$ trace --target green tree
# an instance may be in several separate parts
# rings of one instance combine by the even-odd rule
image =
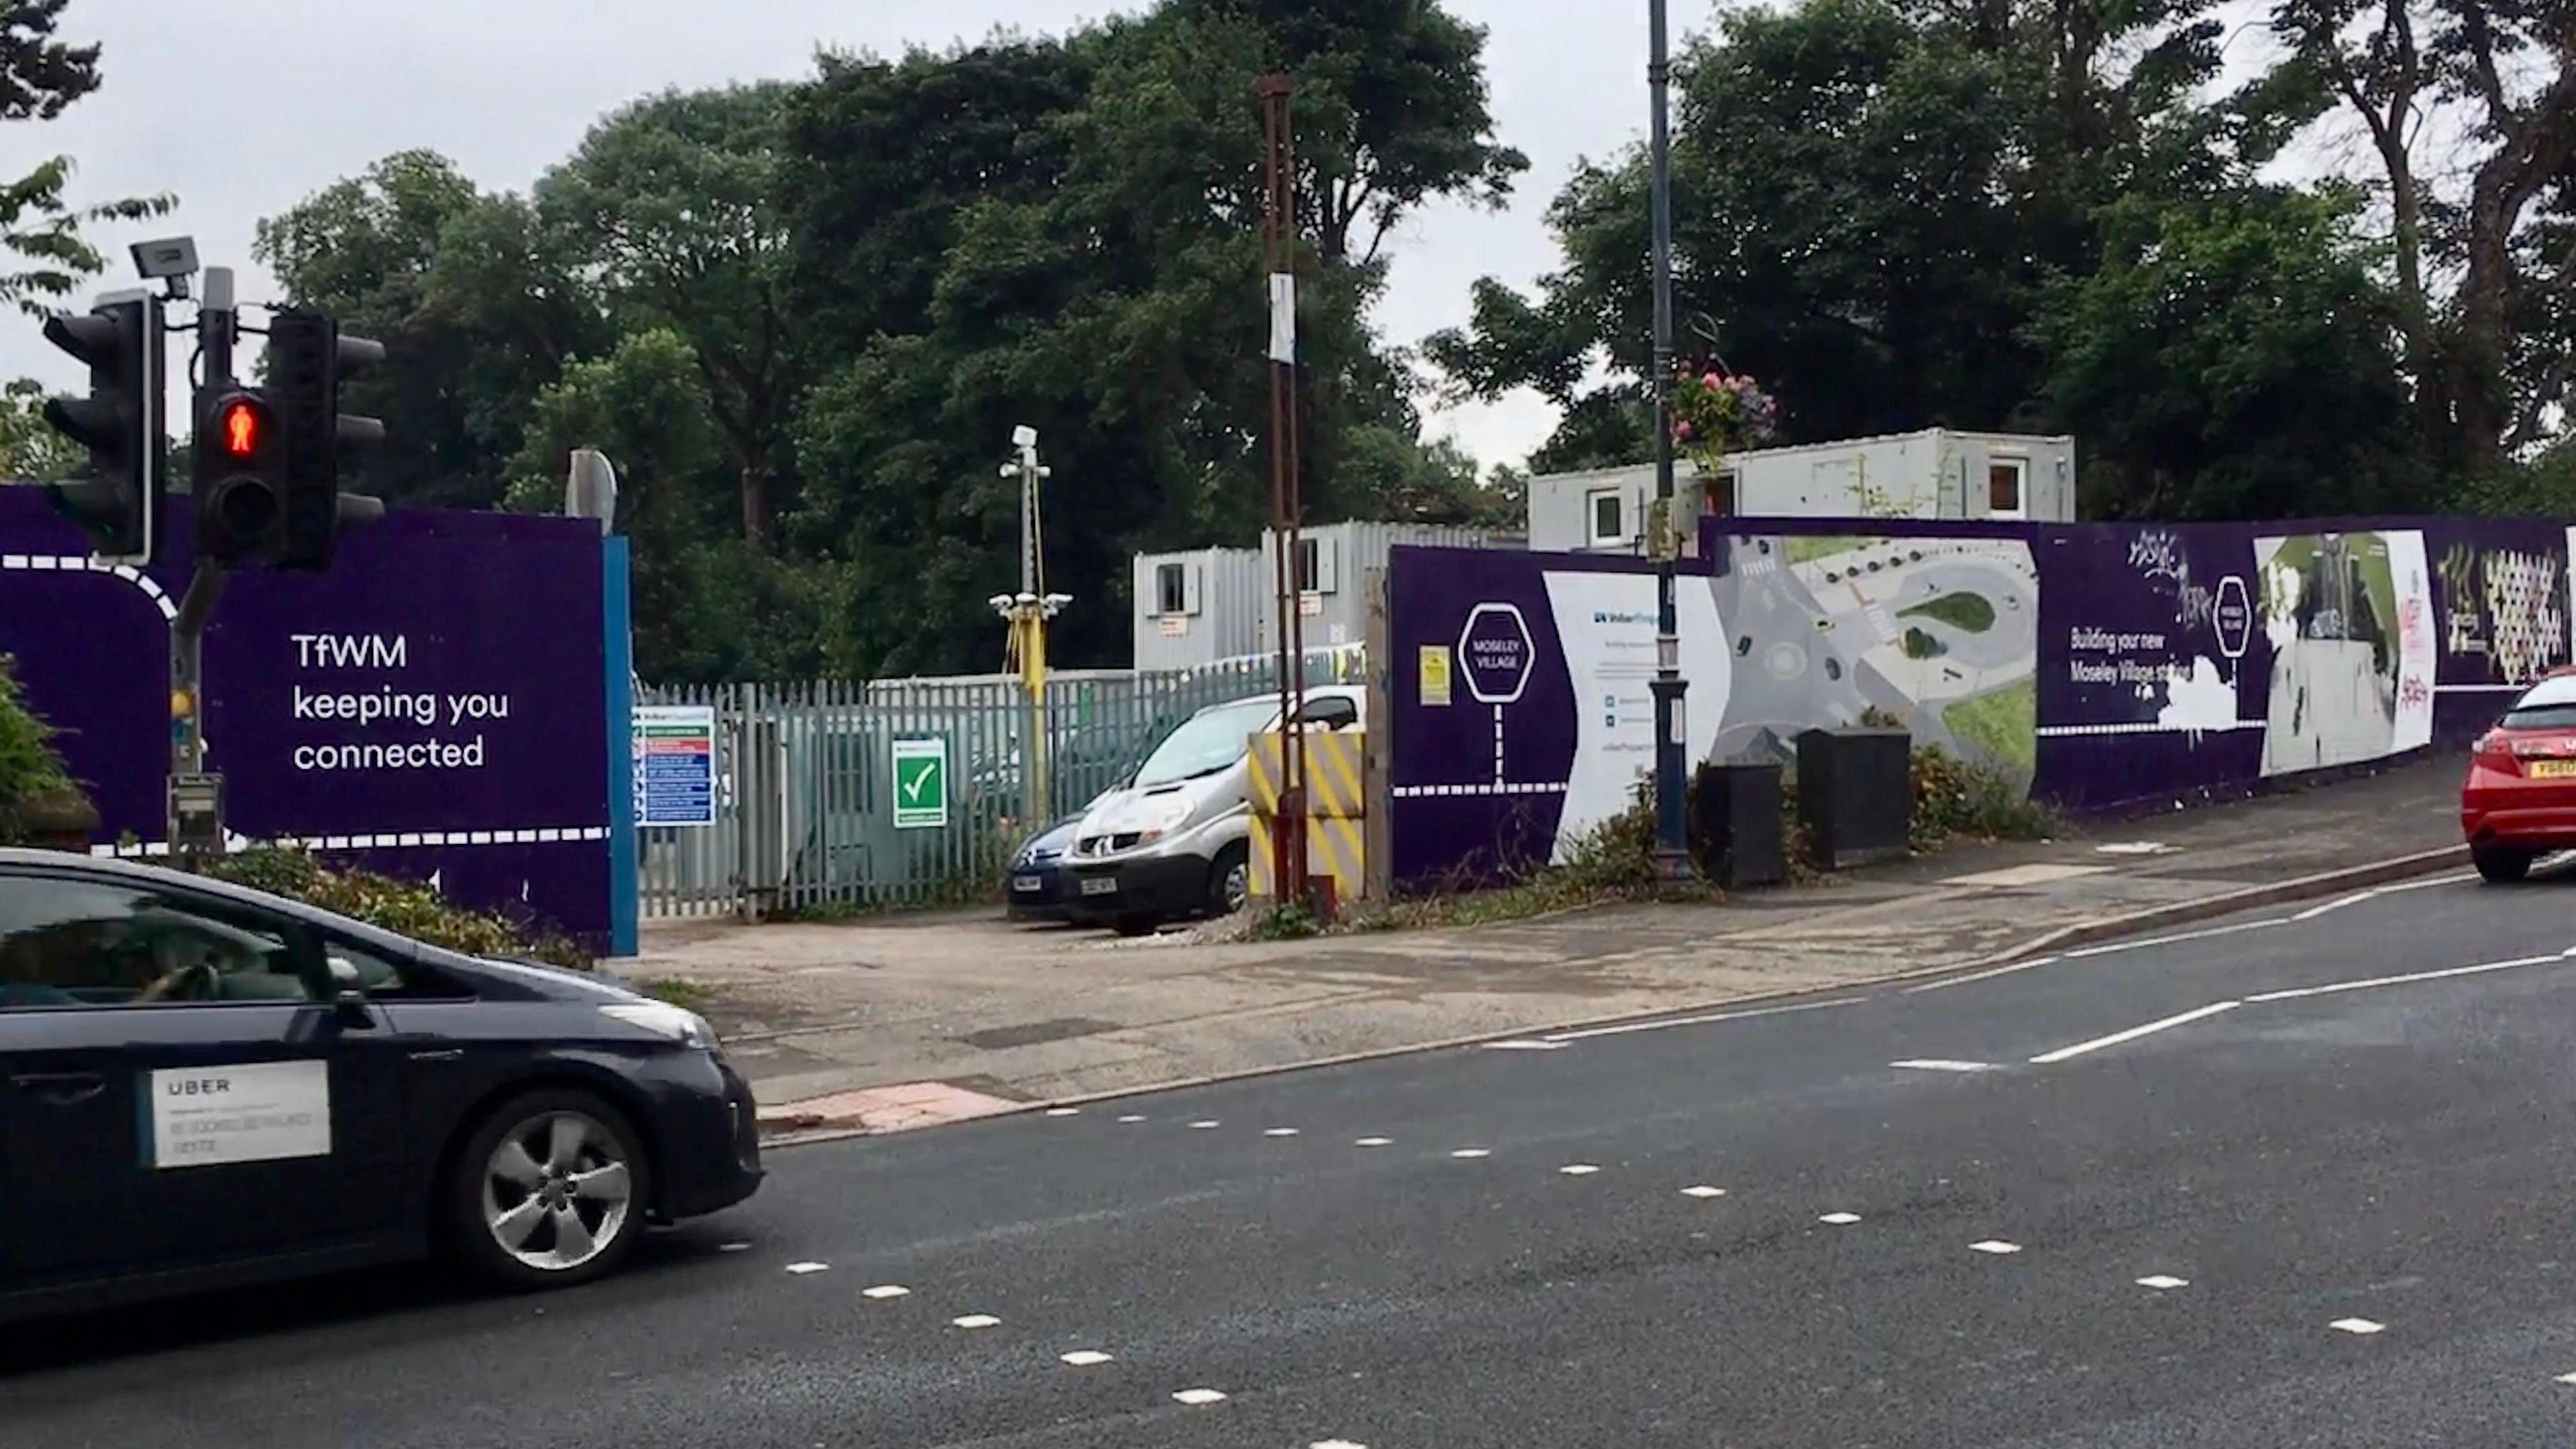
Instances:
[[[2051,358],[2050,389],[2059,416],[2086,445],[2086,513],[2150,518],[2287,517],[2320,511],[2319,486],[2331,479],[2334,511],[2402,511],[2431,502],[2407,417],[2407,392],[2393,344],[2397,329],[2392,300],[2374,276],[2374,255],[2355,236],[2356,195],[2255,191],[2191,207],[2129,202],[2106,213],[2106,258],[2099,271],[2059,282],[2037,331]]]
[[[174,203],[165,195],[79,205],[66,196],[75,166],[69,156],[55,156],[39,162],[26,176],[0,183],[0,301],[34,317],[57,311],[85,280],[103,271],[107,261],[84,237],[85,226],[139,220],[166,213]],[[78,46],[57,38],[56,31],[68,0],[12,0],[0,13],[0,124],[50,120],[100,84],[98,45]]]
[[[663,93],[618,111],[593,128],[574,157],[542,178],[534,192],[538,215],[580,260],[579,276],[597,285],[621,328],[668,327],[687,341],[705,403],[736,479],[740,535],[756,549],[767,537],[789,455],[787,431],[799,393],[800,357],[786,290],[790,262],[788,213],[778,205],[786,86],[769,84],[704,91]]]
[[[1370,334],[1364,315],[1384,276],[1374,252],[1381,229],[1429,197],[1492,198],[1522,163],[1490,140],[1475,33],[1428,4],[1308,6],[1175,1],[1141,19],[1116,22],[1063,43],[996,42],[951,56],[841,65],[799,103],[789,132],[805,150],[796,164],[801,285],[840,335],[870,338],[811,395],[799,428],[800,540],[848,558],[852,618],[836,657],[859,672],[992,666],[1000,641],[984,597],[1017,581],[1017,489],[995,474],[1015,425],[1037,427],[1051,468],[1045,519],[1051,586],[1076,596],[1058,637],[1065,658],[1116,659],[1126,652],[1126,554],[1136,548],[1250,536],[1267,516],[1269,375],[1264,356],[1261,137],[1255,78],[1282,69],[1299,76],[1299,368],[1304,490],[1310,520],[1366,511],[1439,470],[1437,461],[1393,456],[1419,435],[1402,370]],[[943,120],[907,148],[863,144],[957,96],[955,144]],[[896,263],[832,275],[830,258],[898,256],[925,237],[942,247],[929,270]]]
[[[2576,379],[2576,338],[2566,324],[2576,311],[2576,251],[2569,229],[2576,203],[2576,6],[2565,0],[2275,0],[2270,28],[2293,52],[2281,71],[2280,89],[2306,95],[2309,114],[2330,107],[2365,135],[2389,209],[2398,319],[2422,430],[2447,469],[2470,476],[2493,474],[2514,454],[2563,429],[2571,379]],[[2447,155],[2428,154],[2443,132],[2460,138]]]
[[[358,176],[335,182],[258,227],[253,252],[276,275],[290,300],[329,310],[346,330],[384,342],[388,362],[352,381],[349,409],[385,419],[389,442],[367,462],[368,485],[392,502],[490,508],[501,501],[533,400],[572,358],[609,343],[612,334],[565,256],[553,250],[524,200],[482,193],[442,155],[416,149],[387,156]]]
[[[724,439],[707,405],[702,370],[688,342],[671,328],[627,334],[605,357],[576,361],[534,400],[524,448],[513,465],[512,505],[525,511],[553,512],[561,506],[566,465],[575,448],[597,448],[616,466],[619,484],[617,526],[631,541],[636,667],[644,677],[667,682],[811,676],[822,664],[819,640],[834,575],[829,569],[799,569],[754,553],[732,528]]]
[[[0,388],[0,479],[52,482],[71,477],[85,466],[86,454],[40,416],[46,390],[33,379],[17,379]]]

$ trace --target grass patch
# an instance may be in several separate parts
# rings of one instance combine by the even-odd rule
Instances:
[[[1818,536],[1786,536],[1779,539],[1787,565],[1792,567],[1869,547],[1879,541],[1873,538],[1842,535],[1822,535]]]
[[[632,982],[633,989],[649,997],[684,1009],[703,1013],[716,996],[715,991],[706,985],[680,977],[664,976]]]
[[[1995,607],[1984,595],[1971,591],[1957,591],[1940,595],[1899,611],[1899,618],[1925,617],[1949,624],[1967,633],[1982,633],[1992,628],[1997,617]]]
[[[2018,771],[2025,778],[2036,771],[2036,679],[2024,679],[2006,688],[1953,703],[1942,711],[1942,722],[1963,747],[1984,758],[1986,762]]]

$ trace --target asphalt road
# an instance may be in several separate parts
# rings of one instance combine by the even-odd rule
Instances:
[[[1191,1446],[2084,1445],[2088,1446],[2543,1445],[2576,1437],[2576,1161],[2576,879],[2503,891],[2450,879],[2010,971],[1496,1048],[1458,1050],[775,1154],[773,1182],[745,1209],[658,1237],[632,1273],[585,1291],[533,1299],[477,1299],[422,1270],[0,1330],[0,1445],[191,1446]]]

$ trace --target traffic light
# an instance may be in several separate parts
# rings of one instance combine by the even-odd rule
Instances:
[[[382,515],[381,501],[342,493],[340,487],[341,448],[381,442],[385,430],[378,419],[340,414],[341,387],[346,376],[385,357],[385,348],[374,340],[340,335],[335,318],[314,309],[290,308],[275,312],[270,322],[265,395],[275,406],[283,433],[281,531],[272,561],[279,568],[319,570],[329,566],[340,530]]]
[[[57,314],[42,328],[47,341],[88,365],[90,376],[87,396],[50,398],[42,409],[48,424],[84,448],[90,457],[89,476],[53,485],[49,490],[54,507],[84,527],[99,558],[140,566],[154,561],[165,472],[163,314],[161,299],[140,293],[105,298],[85,314]]]
[[[202,403],[194,435],[194,472],[192,496],[197,547],[202,556],[228,565],[256,557],[276,558],[284,536],[287,437],[276,408],[262,389],[236,387],[211,393]]]

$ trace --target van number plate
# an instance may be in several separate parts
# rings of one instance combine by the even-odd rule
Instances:
[[[1082,879],[1079,889],[1083,895],[1089,896],[1113,894],[1117,892],[1119,882],[1113,877],[1094,877]]]

